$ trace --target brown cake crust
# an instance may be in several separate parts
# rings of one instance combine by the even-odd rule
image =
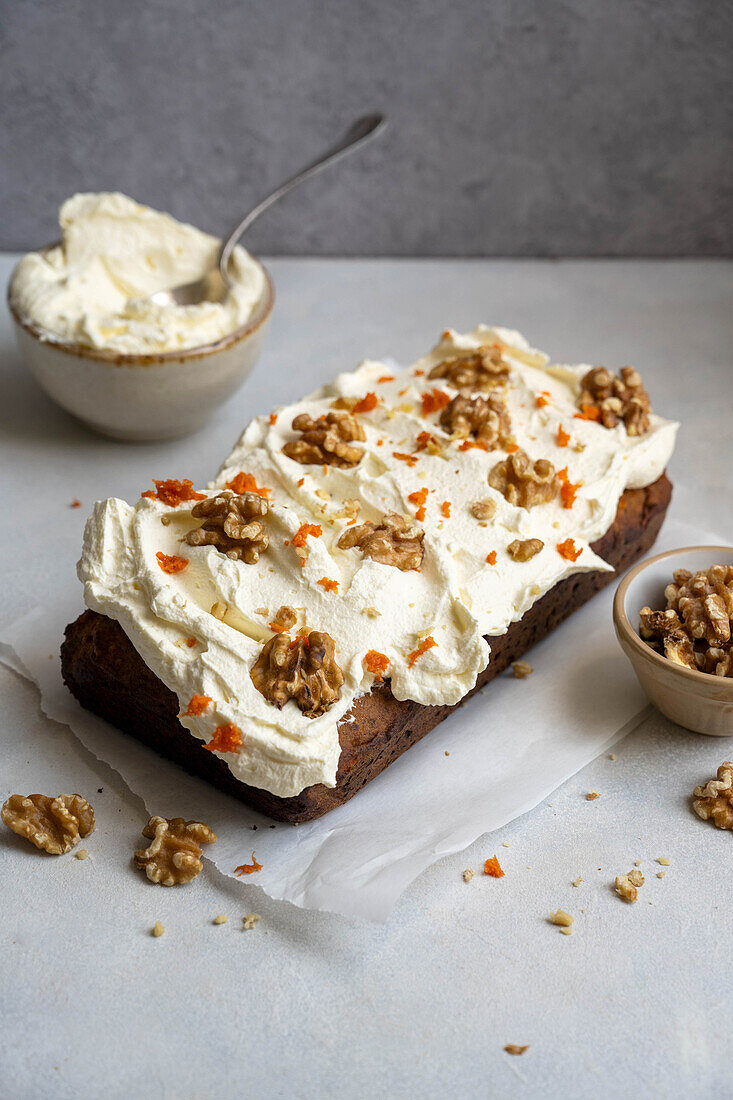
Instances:
[[[178,698],[147,667],[117,622],[88,610],[67,628],[61,650],[63,680],[81,704],[184,768],[274,819],[289,822],[311,821],[346,801],[454,710],[454,706],[424,706],[414,702],[395,700],[387,681],[358,699],[339,725],[341,752],[335,788],[314,784],[296,796],[284,798],[237,781],[226,765],[178,722]],[[483,687],[652,547],[671,499],[671,484],[664,474],[646,489],[627,490],[621,497],[614,523],[604,536],[592,544],[594,551],[615,568],[615,573],[593,572],[575,574],[558,583],[501,636],[490,638],[491,660],[467,698]]]

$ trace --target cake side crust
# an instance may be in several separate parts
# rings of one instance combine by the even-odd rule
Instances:
[[[234,777],[224,761],[210,752],[178,722],[178,697],[149,670],[117,622],[88,610],[67,627],[61,650],[63,681],[82,705],[194,774],[276,820],[291,822],[312,820],[342,804],[453,711],[455,706],[424,706],[410,700],[395,700],[388,682],[375,686],[369,694],[360,697],[339,725],[341,752],[335,788],[317,784],[288,799],[245,784]],[[473,689],[458,706],[511,664],[653,546],[671,497],[671,484],[664,475],[645,489],[627,490],[621,497],[614,522],[603,537],[592,544],[592,549],[615,569],[613,573],[593,572],[575,574],[558,583],[501,636],[489,638],[492,658]]]

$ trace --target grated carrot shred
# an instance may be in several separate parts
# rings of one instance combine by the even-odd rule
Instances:
[[[226,723],[216,728],[210,741],[203,746],[206,750],[227,753],[237,752],[242,743],[242,733],[238,726],[231,723]]]
[[[239,878],[243,875],[248,875],[256,872],[262,869],[262,865],[256,860],[254,850],[252,853],[252,864],[244,864],[235,868],[235,873]]]
[[[206,494],[193,491],[193,482],[189,479],[184,479],[180,481],[175,479],[165,479],[161,480],[153,479],[155,490],[147,490],[140,495],[145,498],[155,499],[170,507],[178,507],[181,503],[191,500],[202,500],[206,498]]]
[[[316,583],[324,588],[327,592],[336,592],[339,586],[339,582],[324,576],[319,580]]]
[[[573,538],[569,538],[557,544],[557,550],[561,557],[574,563],[582,553],[582,548],[576,548]]]
[[[557,444],[559,447],[564,448],[568,445],[570,438],[570,434],[565,431],[561,425],[559,424],[557,434]]]
[[[421,398],[422,408],[422,415],[426,416],[443,408],[450,403],[450,398],[448,394],[438,388],[434,388],[423,394]]]
[[[379,403],[375,393],[369,392],[352,408],[352,413],[364,413],[372,411],[376,408]]]
[[[497,553],[494,549],[487,554],[486,559],[485,559],[487,563],[491,565],[495,565],[497,560]]]
[[[427,500],[428,494],[427,488],[423,488],[407,495],[409,502],[417,506],[415,518],[421,521],[425,519],[425,505]]]
[[[203,694],[194,694],[191,699],[186,710],[182,713],[181,717],[186,716],[197,717],[204,713],[212,702],[212,698]]]
[[[294,547],[305,547],[308,536],[319,537],[322,535],[322,527],[318,525],[303,522],[291,540]]]
[[[389,666],[390,662],[387,656],[375,650],[368,650],[363,659],[363,664],[367,671],[374,675],[376,681],[381,682],[384,674]]]
[[[408,655],[408,667],[412,668],[418,659],[431,648],[437,647],[438,643],[431,636],[427,636],[418,647],[418,648]]]
[[[269,488],[259,487],[254,476],[248,473],[240,472],[230,481],[226,483],[226,488],[238,494],[249,492],[256,494],[264,498],[268,498],[271,491]]]
[[[173,555],[167,555],[160,551],[156,553],[156,557],[161,570],[167,574],[175,574],[184,570],[189,563],[187,559]]]
[[[493,877],[498,878],[505,877],[505,874],[500,865],[497,857],[496,855],[486,860],[484,866],[484,874]]]

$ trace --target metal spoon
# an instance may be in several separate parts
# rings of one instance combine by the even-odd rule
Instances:
[[[242,233],[268,208],[301,183],[379,133],[386,125],[386,118],[378,112],[364,116],[355,121],[340,141],[259,202],[236,226],[223,241],[219,254],[217,266],[212,268],[200,279],[151,294],[150,300],[159,305],[191,305],[206,301],[221,301],[227,296],[231,285],[228,274],[229,261],[233,250]]]

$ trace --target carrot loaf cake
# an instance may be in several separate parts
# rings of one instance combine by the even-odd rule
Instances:
[[[308,398],[252,422],[209,487],[197,491],[188,480],[159,480],[132,505],[116,498],[98,503],[88,522],[79,573],[89,611],[69,627],[62,652],[64,679],[82,704],[248,803],[284,821],[314,818],[346,800],[464,699],[513,661],[653,543],[671,495],[665,471],[678,426],[654,415],[637,371],[553,364],[515,331],[481,326],[467,336],[447,331],[432,352],[404,371],[369,360]]]

